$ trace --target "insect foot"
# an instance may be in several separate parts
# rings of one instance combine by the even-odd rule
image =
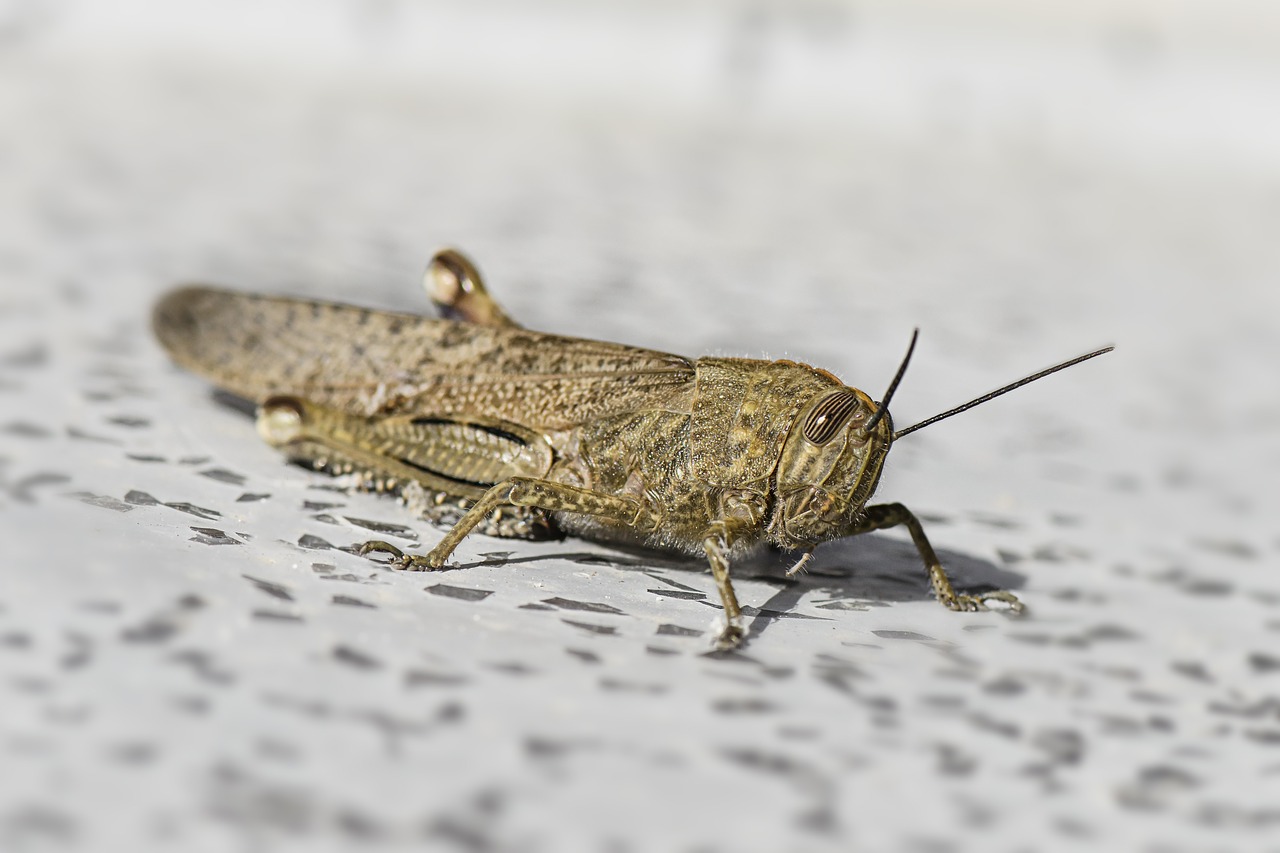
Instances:
[[[937,599],[950,610],[962,612],[988,611],[987,601],[999,601],[1006,605],[1010,612],[1020,614],[1025,612],[1025,606],[1015,595],[1007,591],[999,590],[973,594],[956,594],[948,580],[939,567],[936,573],[931,566],[931,580]]]
[[[386,563],[397,569],[405,571],[437,571],[446,568],[442,560],[438,562],[432,560],[431,555],[425,557],[417,555],[407,554],[392,544],[381,540],[372,540],[364,542],[357,551],[362,556],[367,556],[373,553],[385,553],[392,557]]]
[[[720,623],[720,627],[714,639],[714,646],[717,651],[731,651],[736,649],[744,642],[746,635],[746,631],[739,618],[732,618]]]

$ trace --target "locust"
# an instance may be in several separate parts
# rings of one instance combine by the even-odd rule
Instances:
[[[407,554],[383,540],[363,543],[359,553],[388,555],[392,565],[409,571],[439,571],[469,533],[536,539],[570,534],[706,556],[724,610],[714,642],[723,649],[739,646],[746,634],[730,571],[732,561],[763,542],[800,555],[797,572],[822,542],[899,526],[908,530],[938,601],[953,611],[985,610],[991,602],[1020,611],[1020,600],[1005,590],[962,593],[955,589],[916,516],[902,503],[870,504],[891,446],[899,438],[1031,382],[1112,350],[1108,346],[1051,367],[896,432],[888,408],[915,349],[918,331],[880,401],[823,370],[796,361],[714,357],[690,358],[631,346],[538,332],[519,326],[489,293],[475,265],[457,250],[445,249],[431,259],[423,283],[441,318],[196,286],[171,291],[154,307],[153,330],[174,361],[255,405],[258,433],[292,460],[329,473],[351,475],[356,486],[397,493],[426,518],[451,527],[426,555]]]

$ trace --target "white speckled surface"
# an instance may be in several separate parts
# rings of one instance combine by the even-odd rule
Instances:
[[[405,849],[550,851],[1280,849],[1280,489],[1280,327],[1280,136],[1274,115],[1280,18],[1248,3],[1184,3],[1159,17],[1137,2],[1024,12],[997,2],[832,4],[552,5],[271,2],[255,12],[119,1],[96,5],[0,3],[0,768],[0,850],[136,851]],[[923,340],[894,408],[904,425],[1063,357],[1114,341],[1117,353],[907,439],[892,453],[880,497],[913,506],[960,584],[1010,586],[1031,607],[1027,618],[950,614],[932,602],[910,545],[895,533],[825,545],[804,577],[784,579],[785,555],[764,555],[740,570],[739,598],[759,611],[742,654],[706,656],[715,587],[698,563],[571,540],[536,544],[472,537],[458,551],[462,571],[405,576],[337,549],[369,538],[369,522],[401,526],[406,543],[432,543],[441,533],[386,498],[335,491],[333,480],[286,465],[204,383],[169,366],[146,329],[150,303],[180,279],[401,308],[425,308],[417,279],[429,253],[447,243],[467,248],[516,317],[532,327],[677,351],[798,357],[878,391],[917,324]]]

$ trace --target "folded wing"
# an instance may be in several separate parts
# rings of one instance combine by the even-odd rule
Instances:
[[[201,286],[172,291],[156,307],[152,323],[157,337],[177,363],[204,376],[231,393],[258,402],[275,395],[294,395],[354,414],[476,415],[514,421],[536,429],[561,429],[617,413],[657,407],[682,406],[692,391],[695,367],[686,358],[630,346],[545,334],[527,330],[476,325],[330,303],[240,293]]]

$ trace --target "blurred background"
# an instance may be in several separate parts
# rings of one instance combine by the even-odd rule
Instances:
[[[998,0],[536,2],[0,0],[0,693],[0,849],[308,849],[429,844],[468,850],[973,849],[1260,849],[1280,827],[1277,802],[1280,456],[1280,7],[1262,0],[1093,0],[1032,4]],[[803,359],[875,395],[888,381],[915,326],[923,338],[893,411],[901,427],[1058,360],[1113,342],[1117,352],[903,441],[891,457],[880,496],[913,506],[962,582],[1011,585],[1033,606],[1031,621],[953,617],[931,603],[903,535],[824,546],[809,577],[787,582],[769,559],[746,571],[738,592],[753,607],[795,616],[756,618],[757,640],[736,660],[707,659],[701,567],[571,542],[561,548],[469,539],[460,556],[526,564],[482,567],[434,579],[392,575],[344,552],[295,546],[306,535],[350,545],[373,517],[428,545],[439,532],[383,499],[334,493],[258,445],[250,422],[212,401],[206,385],[169,367],[147,330],[151,303],[181,281],[419,311],[422,266],[444,244],[467,250],[516,319],[534,328],[680,352]]]
[[[797,347],[816,311],[847,318],[848,336],[893,361],[915,318],[884,315],[886,298],[918,306],[943,300],[947,321],[924,329],[926,343],[963,339],[993,367],[1045,335],[1032,316],[1053,317],[1068,351],[1123,338],[1152,369],[1179,374],[1179,395],[1203,397],[1210,423],[1258,417],[1242,400],[1272,386],[1266,358],[1223,365],[1217,329],[1265,343],[1274,336],[1276,250],[1280,14],[1263,2],[1094,3],[928,2],[458,3],[436,2],[7,2],[0,9],[9,179],[4,224],[12,257],[37,238],[77,236],[63,263],[90,261],[105,275],[126,241],[147,241],[148,281],[206,277],[249,284],[284,282],[309,293],[351,299],[353,277],[372,298],[417,305],[408,287],[437,243],[456,242],[475,255],[520,314],[574,334],[619,336],[682,351],[694,345],[743,352]],[[546,280],[598,282],[597,300],[619,283],[638,290],[609,320],[548,297]],[[819,339],[803,356],[842,368],[853,357],[845,340]],[[642,318],[719,317],[703,338]],[[1174,420],[1185,404],[1162,395],[1149,403]],[[745,298],[727,301],[710,280],[733,283]],[[851,382],[885,373],[878,359]],[[1004,298],[1015,279],[1023,301]]]

